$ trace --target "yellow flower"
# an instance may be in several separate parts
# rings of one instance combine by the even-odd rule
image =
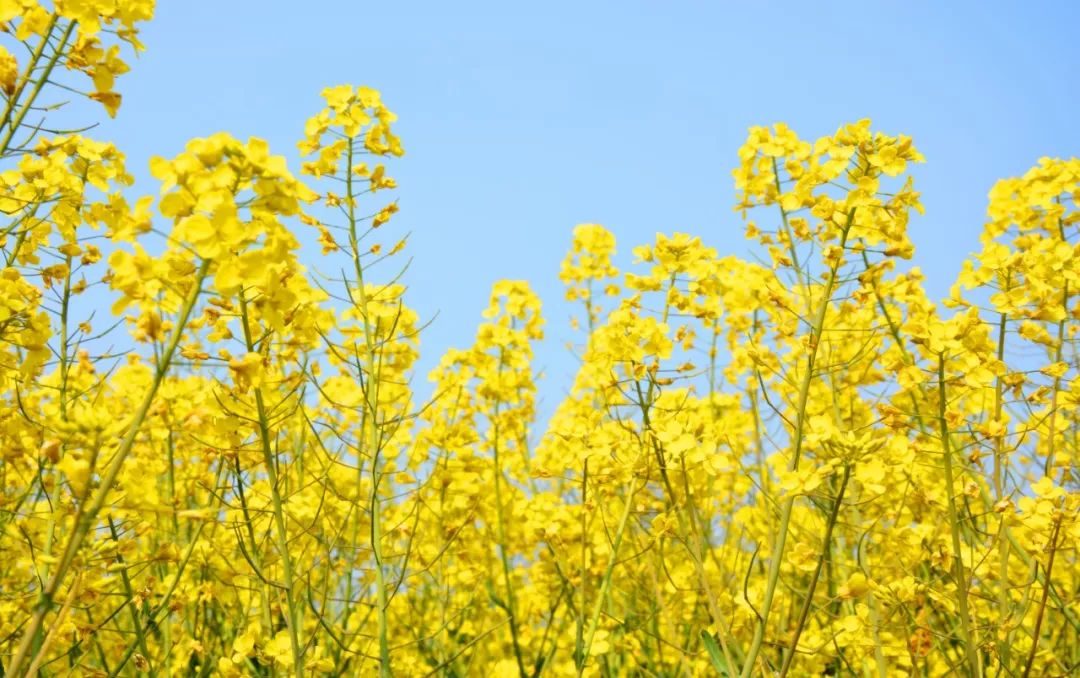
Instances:
[[[264,371],[264,357],[257,353],[250,352],[240,357],[230,359],[228,363],[229,370],[232,372],[237,388],[243,390],[253,387],[258,387],[262,382]]]
[[[18,64],[14,56],[4,47],[0,45],[0,88],[9,98],[13,95],[19,75]]]

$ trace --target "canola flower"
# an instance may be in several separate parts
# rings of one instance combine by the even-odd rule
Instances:
[[[297,172],[263,141],[220,134],[191,141],[179,155],[150,162],[158,190],[133,201],[122,150],[79,133],[54,133],[28,116],[74,90],[116,115],[123,100],[116,87],[154,9],[152,0],[2,0],[0,179],[0,662],[2,675],[305,676],[538,676],[1069,675],[1080,663],[1078,432],[1080,160],[1049,159],[992,189],[981,243],[944,301],[927,298],[906,227],[922,206],[907,168],[924,160],[908,137],[884,135],[862,120],[810,142],[783,125],[751,128],[733,175],[739,212],[761,259],[721,258],[698,237],[676,232],[635,248],[632,270],[617,268],[615,235],[596,223],[579,225],[559,274],[574,305],[580,367],[549,423],[537,425],[538,372],[532,351],[545,332],[541,301],[524,281],[496,281],[472,346],[446,352],[430,375],[432,397],[413,393],[422,324],[395,270],[407,239],[394,233],[391,164],[404,150],[379,91],[346,85],[324,89],[325,107],[303,125]]]

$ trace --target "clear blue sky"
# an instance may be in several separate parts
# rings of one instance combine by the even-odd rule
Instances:
[[[996,178],[1022,173],[1040,157],[1080,154],[1078,3],[833,2],[384,2],[236,0],[163,0],[143,37],[148,50],[118,84],[125,97],[119,118],[93,133],[117,141],[142,180],[149,156],[177,153],[187,139],[221,130],[267,138],[272,150],[292,157],[305,119],[319,109],[322,87],[345,83],[374,85],[397,115],[407,155],[393,164],[401,209],[393,228],[412,232],[411,304],[425,317],[440,314],[422,340],[425,372],[446,347],[469,345],[492,282],[500,278],[526,278],[544,298],[549,325],[538,363],[549,368],[545,410],[557,400],[575,363],[562,346],[572,335],[557,273],[575,223],[599,222],[616,232],[624,263],[632,246],[651,241],[657,231],[697,233],[723,253],[747,254],[730,174],[748,126],[784,121],[806,138],[831,133],[842,123],[869,116],[883,132],[911,134],[929,162],[914,172],[928,212],[912,224],[917,263],[929,274],[931,292],[944,295],[965,254],[977,248],[988,190]]]

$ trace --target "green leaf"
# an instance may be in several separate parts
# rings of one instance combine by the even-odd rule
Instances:
[[[731,669],[724,657],[716,640],[709,632],[703,629],[700,633],[701,639],[709,655],[712,664],[714,668],[720,676],[728,677],[732,675]]]
[[[498,596],[491,582],[487,581],[485,585],[491,603],[504,610],[508,610],[506,603]]]

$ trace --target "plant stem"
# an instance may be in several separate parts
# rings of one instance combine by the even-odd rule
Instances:
[[[282,564],[288,611],[287,626],[293,658],[293,667],[296,678],[304,678],[304,669],[303,644],[300,637],[302,620],[298,603],[287,531],[277,469],[277,460],[270,444],[271,433],[261,384],[254,385],[260,443],[264,464],[267,470],[268,480],[271,497],[277,546]],[[239,295],[243,333],[246,347],[249,353],[256,350],[251,329],[247,303],[242,289]]]
[[[843,475],[838,488],[836,497],[829,515],[823,540],[822,552],[814,571],[805,597],[797,618],[796,626],[790,642],[790,646],[785,654],[779,678],[786,678],[793,659],[813,601],[814,592],[824,565],[830,552],[832,533],[838,518],[843,498],[850,475],[850,467],[845,465]]]
[[[376,373],[375,346],[363,273],[363,266],[360,261],[359,238],[357,231],[358,219],[355,212],[356,197],[352,172],[355,150],[355,139],[350,139],[347,151],[347,167],[346,188],[350,246],[356,280],[356,286],[363,323],[366,352],[365,358],[367,377],[364,393],[370,419],[367,429],[369,437],[368,444],[372,462],[371,470],[372,486],[370,501],[371,520],[370,537],[375,563],[380,678],[389,678],[392,674],[388,638],[388,623],[387,612],[388,600],[382,549],[381,502],[379,495],[381,476],[379,461],[380,451],[380,438],[378,426],[378,393],[379,379]]]
[[[944,470],[948,503],[948,514],[952,541],[954,564],[954,577],[957,588],[962,638],[965,648],[966,658],[974,678],[978,678],[982,675],[981,664],[972,633],[968,596],[968,583],[963,562],[962,546],[960,532],[960,521],[957,509],[951,443],[946,415],[945,360],[943,352],[939,355],[938,370],[938,415],[944,462]]]
[[[633,506],[634,498],[637,492],[636,479],[632,477],[630,481],[626,502],[616,533],[612,546],[612,550],[607,563],[597,599],[594,603],[582,651],[582,657],[578,671],[579,678],[583,675],[594,637],[599,624],[601,613],[609,592],[613,572],[617,562],[618,554]],[[643,445],[631,467],[635,466],[642,453]]]
[[[803,437],[810,386],[813,380],[815,363],[827,312],[836,283],[839,261],[832,264],[828,275],[820,304],[816,311],[810,335],[810,345],[806,368],[800,380],[796,410],[796,422],[793,433],[793,451],[789,469],[793,471],[798,469],[803,443]],[[753,638],[740,674],[740,678],[749,678],[762,645],[779,577],[795,496],[790,496],[785,500],[781,510],[781,517],[771,556],[764,600]],[[841,234],[840,247],[845,247],[855,213],[854,207],[849,213]]]
[[[1057,550],[1056,543],[1061,524],[1059,520],[1054,527],[1049,546],[1050,552],[1045,573],[1045,581],[1032,635],[1032,645],[1028,655],[1022,678],[1028,678],[1038,648],[1041,628],[1047,605],[1051,579],[1051,575]]]
[[[6,154],[14,136],[49,78],[60,58],[64,53],[64,49],[78,22],[70,21],[66,27],[54,52],[45,65],[44,70],[36,81],[26,101],[10,123],[4,136],[0,143],[0,155]],[[58,17],[54,14],[47,31],[30,62],[28,69],[34,66],[41,57],[45,46],[48,42]],[[3,116],[4,123],[8,122],[10,116],[13,111],[17,96],[13,96]]]
[[[6,673],[12,676],[19,676],[19,670],[30,652],[30,646],[43,624],[46,616],[54,606],[54,600],[75,560],[85,538],[105,504],[109,492],[115,484],[124,463],[133,448],[136,437],[153,403],[156,393],[168,371],[184,330],[201,292],[201,286],[209,271],[210,260],[203,260],[196,274],[195,281],[180,313],[176,327],[155,370],[150,386],[112,460],[101,479],[100,486],[90,502],[79,507],[71,534],[55,571],[40,594],[34,611]]]
[[[519,675],[523,678],[527,675],[520,645],[515,596],[508,553],[502,497],[502,473],[499,457],[499,437],[497,423],[495,427],[493,450],[494,481],[499,553],[507,598],[506,602],[509,619],[513,647],[519,671]],[[496,406],[495,417],[498,418],[498,410]]]

